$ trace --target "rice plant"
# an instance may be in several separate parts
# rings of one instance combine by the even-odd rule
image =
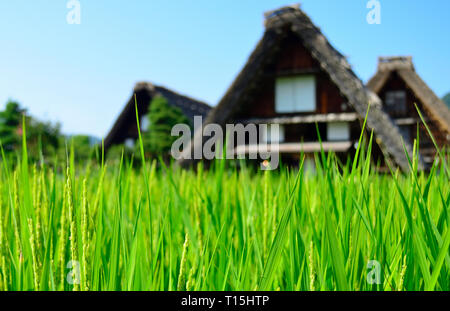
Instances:
[[[436,290],[448,291],[450,287],[449,226],[450,189],[448,163],[444,153],[429,173],[417,172],[417,154],[410,160],[411,170],[406,175],[392,168],[391,174],[379,174],[370,161],[370,141],[347,165],[342,165],[332,153],[315,155],[316,173],[303,169],[304,157],[296,170],[281,166],[278,171],[256,172],[243,162],[239,169],[229,167],[227,160],[217,160],[208,170],[200,163],[195,170],[183,170],[175,165],[167,166],[157,161],[146,162],[137,170],[130,161],[123,160],[116,164],[87,164],[82,167],[73,163],[73,149],[66,167],[32,166],[28,163],[25,140],[22,157],[13,164],[3,160],[0,172],[0,290],[139,290],[162,291],[185,290],[284,290],[303,291],[348,290],[391,291]]]

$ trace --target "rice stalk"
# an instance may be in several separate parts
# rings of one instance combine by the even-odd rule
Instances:
[[[186,276],[187,254],[190,241],[189,236],[186,232],[185,241],[183,247],[182,255],[180,265],[177,287],[177,291],[182,291],[186,290]]]
[[[77,233],[76,215],[74,206],[73,201],[73,197],[71,179],[70,170],[71,169],[67,168],[66,180],[67,184],[67,196],[68,210],[70,230],[70,246],[71,260],[73,266],[79,264],[78,256]],[[73,291],[80,291],[80,277],[75,268],[72,272],[73,287]]]
[[[311,240],[309,250],[309,268],[310,272],[309,277],[310,275],[309,281],[310,279],[309,287],[310,291],[314,291],[316,290],[315,286],[316,278],[314,266],[314,252],[313,243]]]
[[[68,187],[66,182],[63,189],[63,195],[61,209],[60,223],[59,238],[59,269],[60,273],[59,275],[60,285],[63,290],[65,286],[66,277],[65,279],[66,264],[67,238],[68,233],[67,226],[67,197]]]
[[[39,266],[36,246],[36,235],[35,228],[33,222],[33,221],[30,217],[28,220],[28,227],[30,234],[30,241],[32,260],[33,278],[34,288],[36,291],[39,290]]]
[[[82,272],[81,279],[81,288],[84,292],[89,290],[88,271],[88,262],[87,262],[89,246],[88,217],[88,212],[87,189],[87,182],[86,177],[83,181],[82,198],[82,218],[81,222],[82,238],[82,255],[81,268]]]
[[[4,225],[3,220],[5,216],[4,214],[3,207],[3,202],[1,194],[0,197],[0,290],[7,291],[8,289],[7,271],[6,262],[6,242],[4,232]],[[2,186],[0,183],[0,195],[2,192]]]

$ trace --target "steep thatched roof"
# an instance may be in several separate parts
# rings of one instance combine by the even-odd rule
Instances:
[[[240,100],[244,99],[249,96],[249,92],[259,87],[258,83],[264,74],[264,67],[276,53],[283,38],[290,34],[298,36],[329,77],[336,85],[352,107],[356,110],[360,119],[364,119],[369,103],[372,103],[367,122],[368,128],[374,130],[376,140],[385,156],[394,160],[397,165],[406,170],[408,166],[407,160],[405,156],[400,132],[390,119],[381,109],[381,102],[377,96],[367,90],[362,82],[354,73],[344,56],[334,49],[321,32],[312,22],[308,16],[297,6],[290,6],[266,13],[266,19],[265,23],[266,29],[263,37],[258,44],[241,72],[217,106],[211,112],[204,124],[217,123],[223,126],[231,116],[239,107]],[[198,132],[193,137],[198,142],[202,137],[202,133]],[[192,148],[201,148],[201,143],[193,143]],[[190,164],[190,160],[184,160],[180,162],[184,165]],[[412,148],[407,144],[407,149],[410,154]]]
[[[372,91],[376,93],[380,92],[383,87],[393,73],[396,72],[404,81],[418,99],[423,103],[424,107],[433,119],[438,122],[441,128],[450,134],[450,111],[443,101],[432,91],[416,72],[413,64],[412,57],[409,56],[405,57],[399,56],[401,57],[379,57],[378,71],[370,80],[367,85]]]
[[[211,107],[205,103],[177,93],[161,86],[157,86],[147,82],[140,82],[135,85],[132,96],[131,96],[124,109],[117,119],[109,133],[105,139],[105,149],[109,148],[113,144],[123,143],[129,134],[127,131],[128,125],[136,123],[136,112],[134,95],[136,95],[137,107],[139,115],[142,116],[146,114],[150,103],[153,98],[158,95],[161,95],[167,99],[169,104],[177,107],[193,122],[194,116],[201,116],[206,117],[211,109]]]

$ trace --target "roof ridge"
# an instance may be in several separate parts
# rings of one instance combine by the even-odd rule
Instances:
[[[154,91],[156,87],[153,83],[146,81],[140,81],[136,83],[133,89],[134,93],[135,92],[142,90],[148,90],[153,92]]]
[[[300,10],[301,4],[299,3],[294,3],[296,4],[288,5],[284,6],[277,9],[271,10],[264,12],[264,17],[267,19],[274,17],[274,16],[282,14],[288,11],[296,11]]]
[[[278,20],[281,18],[282,20],[283,15],[285,15],[291,13],[297,13],[301,12],[301,8],[300,10],[301,5],[300,3],[296,3],[296,4],[289,5],[281,7],[277,9],[264,12],[264,27],[269,28],[271,23],[274,21]]]
[[[378,70],[383,71],[389,71],[401,69],[406,69],[410,70],[415,71],[415,69],[412,56],[389,56],[385,57],[379,57],[378,60]]]

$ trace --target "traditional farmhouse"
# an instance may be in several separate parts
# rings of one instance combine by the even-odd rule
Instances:
[[[383,110],[392,118],[399,128],[404,140],[412,144],[417,137],[417,127],[419,127],[419,151],[426,166],[430,166],[435,158],[436,154],[436,149],[429,134],[419,116],[415,104],[421,112],[433,135],[437,143],[440,148],[450,145],[450,112],[448,108],[425,83],[416,72],[413,64],[412,57],[379,57],[378,72],[371,78],[367,85],[373,92],[377,93],[383,102]]]
[[[133,145],[138,136],[138,132],[136,119],[135,96],[136,94],[137,108],[140,118],[141,130],[145,131],[148,126],[146,115],[148,111],[151,100],[156,96],[160,95],[166,98],[169,104],[177,107],[193,122],[194,116],[200,116],[205,117],[210,112],[211,107],[205,103],[179,94],[166,88],[146,82],[140,82],[134,87],[133,94],[126,105],[124,109],[114,124],[111,130],[105,139],[105,148],[106,150],[113,145],[120,144]]]
[[[298,161],[301,153],[310,154],[321,151],[316,128],[317,123],[325,151],[332,151],[339,155],[346,157],[354,152],[368,107],[371,102],[367,123],[368,132],[373,130],[375,139],[373,154],[375,161],[389,159],[406,171],[408,167],[399,129],[381,109],[381,101],[376,95],[368,90],[352,70],[345,57],[335,49],[299,6],[288,6],[265,14],[265,32],[244,67],[222,99],[205,120],[204,125],[215,123],[221,125],[238,123],[251,124],[269,124],[269,133],[271,124],[279,124],[278,140],[280,153],[284,161]],[[204,141],[202,131],[196,131],[190,150],[193,155],[202,145],[197,141]],[[189,165],[193,160],[183,159],[180,164]],[[412,147],[407,142],[406,147],[410,154]],[[258,145],[270,143],[260,139]],[[236,147],[242,150],[249,150],[251,146],[244,148]]]

